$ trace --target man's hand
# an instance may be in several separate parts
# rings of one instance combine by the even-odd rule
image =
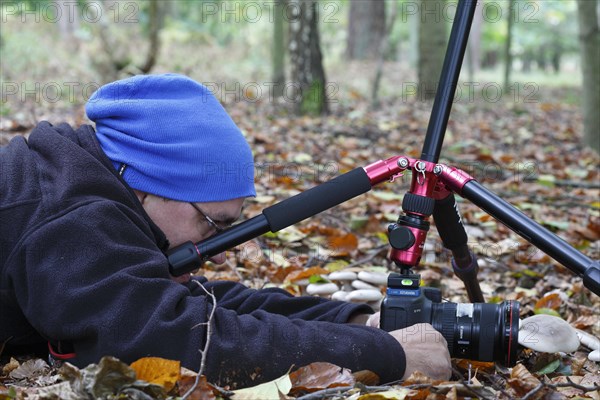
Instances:
[[[434,379],[447,380],[451,377],[452,370],[450,357],[446,341],[442,335],[429,324],[425,323],[420,323],[406,328],[389,332],[402,346],[406,357],[406,367],[403,379],[408,378],[413,372],[417,370]],[[377,317],[377,325],[379,320]]]
[[[369,317],[365,323],[366,327],[367,326],[378,328],[380,327],[380,312],[376,312],[376,313],[369,315]]]
[[[429,324],[425,323],[421,323],[402,329],[389,332],[402,346],[406,356],[406,368],[403,379],[408,378],[413,372],[417,370],[432,378],[437,379],[446,380],[450,378],[451,374],[451,363],[450,356],[445,338]],[[369,315],[364,325],[377,328],[380,328],[380,313]]]

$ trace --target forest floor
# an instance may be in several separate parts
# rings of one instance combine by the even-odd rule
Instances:
[[[477,180],[591,258],[600,259],[600,156],[582,145],[582,120],[578,106],[562,101],[560,89],[552,89],[528,102],[526,91],[517,98],[490,101],[489,96],[470,101],[465,97],[454,105],[440,161],[464,169]],[[413,98],[388,98],[374,110],[362,95],[350,92],[350,97],[331,103],[332,115],[321,117],[292,117],[287,102],[231,102],[225,105],[254,148],[257,197],[248,201],[243,213],[247,218],[258,214],[264,208],[357,167],[396,155],[419,158],[432,104]],[[393,182],[381,184],[368,193],[282,231],[263,236],[228,252],[228,262],[223,266],[207,265],[203,273],[210,279],[238,280],[254,288],[280,286],[297,295],[302,290],[290,277],[321,275],[340,269],[394,271],[394,266],[388,259],[386,227],[398,218],[404,193],[409,189],[410,175]],[[454,360],[455,371],[450,382],[433,381],[418,375],[384,388],[374,377],[318,367],[306,373],[314,378],[311,384],[292,377],[292,389],[286,393],[293,397],[314,398],[387,399],[525,398],[529,399],[600,398],[600,366],[586,358],[590,350],[582,347],[577,352],[548,354],[520,348],[518,365],[512,369],[490,363]],[[599,298],[583,287],[582,280],[466,200],[459,199],[459,208],[469,236],[469,246],[480,258],[479,280],[487,301],[519,300],[522,318],[545,312],[560,317],[574,327],[600,337]],[[32,361],[24,368],[25,360],[18,360],[0,367],[0,398],[51,398],[38,388],[59,382],[57,370]],[[448,251],[444,249],[435,229],[430,230],[419,272],[427,284],[441,288],[444,298],[456,302],[469,302],[464,286],[452,273]],[[81,105],[71,109],[50,109],[33,114],[26,108],[7,111],[0,119],[0,145],[15,135],[27,134],[39,119],[76,124],[86,123]],[[190,398],[205,399],[232,394],[203,380]],[[163,396],[139,384],[136,391],[122,392],[120,398],[142,398],[141,390],[153,397]],[[180,396],[191,385],[189,376],[170,389],[173,396]],[[233,398],[269,398],[263,389]],[[68,371],[72,378],[82,371]],[[10,373],[20,367],[20,374]]]

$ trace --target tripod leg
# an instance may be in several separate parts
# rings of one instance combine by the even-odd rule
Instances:
[[[474,303],[485,303],[477,276],[478,270],[478,265],[476,256],[468,249],[467,242],[468,238],[459,213],[454,195],[451,192],[448,196],[440,200],[436,200],[434,208],[433,216],[437,229],[445,247],[451,251],[453,256],[452,262],[454,273],[464,282],[470,301]]]
[[[460,192],[461,196],[469,200],[544,252],[583,278],[584,286],[600,297],[600,267],[598,262],[591,259],[574,248],[562,239],[528,217],[516,208],[474,180],[471,180],[464,184]]]

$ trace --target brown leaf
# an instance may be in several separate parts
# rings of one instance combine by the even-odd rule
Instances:
[[[357,383],[361,383],[367,386],[375,386],[379,384],[380,380],[379,376],[373,372],[369,370],[362,370],[353,373],[352,375]]]
[[[330,363],[322,362],[315,362],[290,373],[290,377],[292,384],[291,394],[302,392],[312,392],[332,387],[351,386],[355,385],[355,379],[349,370]]]
[[[353,233],[349,233],[342,236],[331,237],[329,240],[329,244],[336,256],[347,256],[354,251],[355,251],[358,245],[358,238]]]
[[[510,377],[508,381],[509,386],[520,396],[522,396],[534,389],[541,383],[535,376],[530,373],[526,367],[521,364],[518,364],[512,369]],[[543,395],[543,391],[538,392],[539,396]]]
[[[303,270],[293,271],[287,275],[284,281],[289,282],[294,282],[301,279],[306,279],[313,275],[328,274],[329,272],[328,270],[321,267],[315,266],[316,267],[311,267]]]
[[[206,378],[204,375],[199,378],[199,383],[187,399],[194,400],[213,400],[216,398],[213,387],[208,383]],[[197,373],[181,367],[181,377],[177,383],[178,389],[178,395],[183,396],[195,383]]]
[[[580,315],[579,317],[572,322],[571,321],[571,325],[578,329],[585,329],[597,325],[599,321],[599,317],[596,315]]]
[[[133,362],[130,366],[136,373],[137,379],[143,380],[147,382],[157,384],[163,386],[167,392],[173,389],[180,376],[180,362],[178,361],[165,359],[157,357],[145,357]]]
[[[415,371],[406,379],[404,381],[401,385],[406,386],[418,384],[434,384],[435,381],[431,378],[425,375],[419,371]]]
[[[560,307],[562,302],[558,293],[551,293],[553,294],[545,295],[544,297],[537,301],[534,308],[536,309],[547,308],[555,310],[558,310]]]
[[[456,361],[456,365],[466,371],[469,369],[469,365],[471,366],[471,370],[474,371],[493,372],[495,369],[495,363],[493,362],[476,361],[474,360],[460,359]]]

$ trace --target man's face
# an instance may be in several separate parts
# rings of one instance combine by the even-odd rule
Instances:
[[[187,241],[197,242],[215,234],[219,228],[226,228],[237,220],[240,216],[244,198],[240,198],[221,202],[197,203],[192,204],[178,201],[164,199],[153,195],[147,194],[141,199],[143,207],[151,218],[165,234],[172,248]],[[209,260],[220,265],[225,262],[225,253],[220,253]],[[182,275],[181,279],[186,280],[190,276]]]

